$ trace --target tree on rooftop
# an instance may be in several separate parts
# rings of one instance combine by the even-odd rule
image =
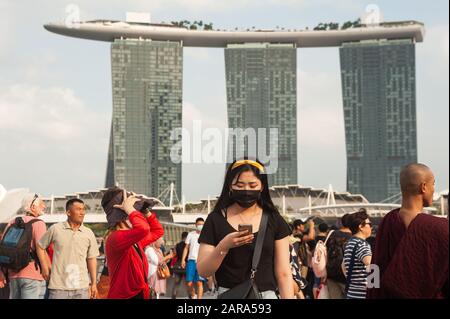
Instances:
[[[352,27],[353,27],[353,22],[349,21],[346,21],[342,26],[341,30],[342,29],[344,30]]]

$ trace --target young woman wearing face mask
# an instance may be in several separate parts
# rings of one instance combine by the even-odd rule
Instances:
[[[261,256],[255,277],[256,285],[263,299],[274,299],[280,297],[284,299],[294,298],[293,286],[292,286],[288,237],[290,233],[289,227],[277,210],[270,197],[267,179],[264,167],[259,161],[247,160],[240,160],[232,163],[228,168],[222,192],[213,211],[209,214],[199,238],[200,245],[197,266],[199,275],[206,278],[215,274],[219,294],[223,293],[232,288],[246,281],[251,276],[252,260],[263,212],[268,215],[267,229],[265,234]],[[240,224],[252,225],[252,233],[250,234],[246,231],[238,231]]]

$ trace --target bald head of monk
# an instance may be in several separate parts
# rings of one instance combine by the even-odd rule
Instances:
[[[400,174],[400,181],[401,189],[403,197],[416,198],[419,200],[421,199],[424,207],[428,207],[432,205],[434,191],[435,179],[433,174],[430,168],[423,164],[417,163],[407,165],[403,168]]]

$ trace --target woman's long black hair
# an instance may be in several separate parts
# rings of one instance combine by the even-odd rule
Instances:
[[[267,174],[263,173],[256,167],[250,164],[244,164],[233,169],[232,168],[234,163],[239,160],[235,160],[234,162],[230,164],[227,170],[225,177],[224,183],[221,194],[212,212],[215,213],[221,213],[222,210],[227,208],[235,202],[230,198],[230,190],[234,179],[241,174],[248,171],[252,171],[257,178],[261,181],[262,185],[262,190],[261,195],[257,202],[258,206],[262,208],[264,212],[265,211],[271,213],[279,213],[270,196]],[[257,159],[253,161],[258,163],[264,167],[264,165]]]

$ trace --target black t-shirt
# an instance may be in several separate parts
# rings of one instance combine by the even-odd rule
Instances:
[[[279,213],[269,213],[268,223],[261,256],[255,279],[258,287],[259,291],[277,290],[277,284],[274,272],[274,260],[275,240],[280,240],[290,235],[290,230],[288,225],[284,220]],[[253,243],[231,249],[229,251],[215,275],[219,287],[232,288],[245,281],[250,278],[251,268],[253,255],[258,233],[254,233]],[[202,243],[217,246],[222,239],[230,233],[237,231],[228,222],[225,216],[220,213],[214,212],[208,215],[199,238],[199,243]]]
[[[177,258],[177,264],[181,264],[181,261],[183,253],[185,246],[186,245],[184,241],[182,241],[177,244],[176,243],[175,250]]]

